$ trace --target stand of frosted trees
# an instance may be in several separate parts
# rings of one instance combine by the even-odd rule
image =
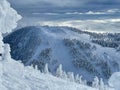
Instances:
[[[104,84],[103,79],[101,77],[99,81],[99,79],[96,75],[92,83],[92,87],[95,88],[99,90],[108,90],[108,86]]]
[[[82,76],[78,75],[80,74],[74,75],[74,73],[72,72],[67,72],[67,74],[64,70],[63,72],[62,65],[63,64],[60,64],[57,69],[56,72],[56,77],[66,80],[73,82],[79,83],[77,84],[87,85],[87,81],[82,79]],[[100,90],[108,90],[108,89],[107,85],[105,85],[102,78],[100,80],[96,75],[92,83],[92,87],[97,89]],[[46,64],[44,68],[44,71],[42,71],[46,74],[50,74],[50,73],[48,69],[48,64]]]

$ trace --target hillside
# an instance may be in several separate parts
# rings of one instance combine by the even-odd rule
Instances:
[[[102,78],[106,81],[111,75],[113,73],[120,70],[119,66],[120,64],[119,57],[120,59],[120,54],[114,48],[108,47],[103,47],[98,44],[93,43],[91,38],[94,34],[84,32],[74,28],[66,27],[59,27],[39,26],[31,26],[29,27],[25,27],[18,30],[10,34],[4,38],[4,42],[10,44],[12,57],[16,60],[22,60],[25,66],[33,64],[33,66],[38,65],[38,68],[42,71],[46,63],[48,63],[49,69],[54,75],[54,71],[55,72],[57,67],[61,64],[63,65],[63,69],[67,72],[74,72],[75,74],[79,74],[83,76],[83,78],[90,82],[93,80],[94,76],[99,76],[97,77]]]

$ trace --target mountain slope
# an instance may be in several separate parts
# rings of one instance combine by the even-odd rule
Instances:
[[[9,32],[16,27],[16,23],[20,18],[16,11],[12,8],[11,8],[9,3],[5,0],[0,0],[0,90],[98,90],[85,86],[76,84],[71,82],[67,82],[67,81],[56,78],[51,75],[49,75],[41,73],[37,70],[33,69],[33,67],[23,67],[25,66],[21,63],[12,59],[11,60],[10,52],[10,48],[8,44],[3,43],[2,38],[3,40],[2,34]]]
[[[49,65],[49,70],[54,74],[55,71],[59,64],[61,64],[63,65],[63,69],[68,72],[73,72],[76,74],[84,75],[82,76],[89,81],[92,81],[94,77],[94,76],[98,76],[99,78],[103,78],[105,81],[110,77],[112,73],[120,70],[119,68],[120,62],[118,61],[120,57],[119,53],[114,49],[112,48],[103,47],[97,44],[92,43],[90,37],[90,35],[81,31],[76,30],[75,28],[65,27],[60,27],[36,26],[32,26],[30,27],[26,27],[18,30],[5,37],[4,40],[5,43],[9,43],[11,47],[11,52],[12,58],[16,59],[17,60],[22,60],[22,61],[25,65],[29,65],[33,64],[33,66],[38,65],[39,70],[43,70],[45,64],[48,63]]]
[[[3,87],[0,87],[1,90],[96,90],[96,89],[82,85],[77,84],[72,82],[66,81],[55,77],[49,74],[45,74],[41,73],[37,70],[36,70],[31,67],[25,67],[19,62],[13,60],[5,61],[4,59],[4,64],[0,62],[0,66],[2,64],[8,67],[2,67],[3,69],[3,73],[0,79],[2,80],[2,84],[0,85]]]

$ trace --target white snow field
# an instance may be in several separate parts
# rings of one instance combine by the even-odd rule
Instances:
[[[60,79],[49,74],[44,74],[37,70],[32,68],[33,67],[27,66],[29,67],[24,67],[24,65],[20,62],[18,60],[18,62],[12,59],[11,60],[10,52],[10,48],[8,44],[4,44],[2,41],[2,33],[11,32],[11,30],[15,28],[17,24],[16,22],[20,19],[20,17],[16,12],[15,10],[11,8],[9,3],[5,0],[0,0],[0,55],[1,53],[0,58],[0,90],[99,90],[83,85],[77,84],[73,82],[68,82],[70,81]],[[113,89],[108,89],[111,90],[115,90]]]

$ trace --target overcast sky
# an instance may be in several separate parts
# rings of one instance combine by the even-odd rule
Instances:
[[[66,21],[66,20],[70,22],[74,20],[94,20],[102,19],[102,20],[106,19],[110,19],[110,20],[114,19],[115,22],[114,23],[116,23],[115,18],[117,21],[118,26],[120,26],[118,23],[120,22],[119,20],[120,16],[120,0],[8,0],[11,4],[13,8],[15,8],[18,12],[18,13],[22,15],[25,22],[29,21],[29,23],[31,22],[35,22],[52,21]],[[111,23],[113,24],[113,22],[109,22]],[[107,26],[109,27],[111,24]],[[101,26],[103,30],[103,28],[101,25],[100,28]],[[32,26],[33,23],[31,23]],[[83,21],[85,22],[87,21]],[[97,24],[96,26],[98,26]],[[118,29],[117,31],[119,31]],[[115,26],[114,27],[115,29]],[[98,27],[97,28],[98,30]]]
[[[39,9],[39,12],[43,12],[44,9],[44,12],[52,11],[55,12],[60,11],[62,8],[63,12],[68,10],[69,11],[86,11],[90,10],[93,11],[98,10],[113,9],[119,9],[120,7],[120,0],[8,0],[14,7],[20,10],[29,9],[31,8],[34,12],[37,9]]]

